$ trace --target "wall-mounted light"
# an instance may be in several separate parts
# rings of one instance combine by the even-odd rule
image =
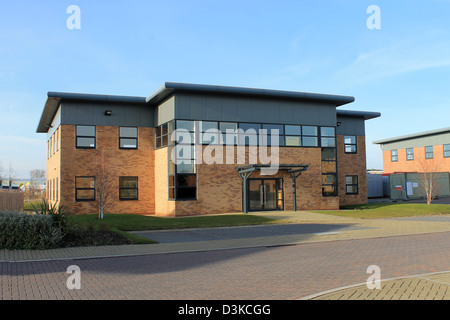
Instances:
[[[338,128],[341,124],[341,122],[337,122],[337,123]]]
[[[111,116],[112,115],[112,111],[110,110],[106,110],[105,113],[106,116]]]

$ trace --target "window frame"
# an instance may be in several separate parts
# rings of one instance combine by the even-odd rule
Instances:
[[[94,176],[75,176],[75,200],[76,202],[80,202],[95,201],[96,199],[96,177]],[[92,188],[78,188],[77,185],[77,178],[92,178],[94,181],[94,187]],[[77,195],[77,191],[79,190],[93,190],[94,194],[93,198],[91,199],[78,199]]]
[[[120,126],[119,129],[119,149],[126,150],[134,150],[138,149],[138,143],[139,129],[138,127],[126,126]],[[121,136],[121,128],[131,128],[136,129],[136,137],[133,137]],[[136,144],[135,143],[135,147],[123,147],[121,141],[126,139],[127,140],[135,140]]]
[[[357,142],[357,136],[355,135],[345,135],[344,138],[344,153],[347,154],[356,154],[358,153]],[[354,143],[346,143],[346,139],[347,137],[354,138]],[[349,147],[354,147],[354,150],[349,152],[347,150],[348,145]]]
[[[139,200],[139,180],[138,176],[120,176],[119,179],[119,200],[122,201],[134,201]],[[121,186],[120,180],[126,178],[135,178],[136,180],[136,188],[122,187]],[[136,198],[123,198],[121,195],[121,191],[123,190],[136,190]]]
[[[75,145],[77,149],[95,149],[96,147],[96,126],[94,125],[76,125],[75,131],[76,129],[75,136]],[[94,134],[93,136],[81,135],[78,134],[79,127],[93,127],[94,129]],[[78,143],[78,138],[93,138],[94,140],[94,146],[79,146]]]
[[[391,162],[398,162],[398,149],[392,149],[391,151],[390,149]],[[394,153],[395,151],[395,155]]]
[[[434,150],[433,146],[425,146],[425,159],[433,159],[434,157]],[[431,152],[426,150],[428,149],[426,148],[431,148]],[[430,156],[431,153],[431,158]]]
[[[413,161],[414,159],[414,148],[406,148],[406,160],[409,161]]]
[[[443,147],[443,157],[446,158],[450,158],[450,144],[444,144]],[[448,147],[448,150],[446,150],[446,147]],[[445,154],[447,153],[448,155]]]

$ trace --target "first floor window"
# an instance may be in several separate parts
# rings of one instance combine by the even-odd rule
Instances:
[[[138,177],[119,177],[119,199],[122,200],[138,200]]]
[[[391,161],[393,162],[397,162],[398,160],[398,150],[396,149],[392,150],[391,151]]]
[[[137,139],[138,137],[138,128],[136,127],[120,127],[119,130],[119,148],[122,149],[137,149],[138,147]]]
[[[76,128],[76,148],[95,148],[96,132],[96,127],[94,126],[77,125]]]
[[[76,177],[75,180],[75,195],[76,201],[91,201],[95,200],[95,177]]]
[[[426,146],[425,149],[425,158],[428,159],[433,159],[433,146]]]
[[[337,181],[336,174],[334,173],[325,173],[327,174],[322,174],[322,195],[325,196],[336,196],[337,194],[337,187],[336,189]]]
[[[443,146],[444,158],[450,158],[450,144],[446,144],[444,145]]]
[[[357,153],[357,147],[356,136],[344,136],[344,149],[345,153],[348,153],[353,154]]]
[[[407,148],[406,151],[406,159],[409,161],[414,160],[414,148]]]
[[[352,176],[347,176],[345,177],[346,189],[346,194],[358,194],[358,176],[356,175],[350,175]]]

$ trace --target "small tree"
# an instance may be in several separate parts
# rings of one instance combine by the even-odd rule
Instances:
[[[30,184],[28,189],[26,192],[28,198],[28,202],[29,202],[31,198],[35,198],[37,194],[42,192],[42,190],[39,190],[36,185],[37,182],[42,179],[46,177],[46,171],[44,170],[38,169],[34,169],[30,171]]]
[[[435,160],[436,159],[425,159],[419,162],[420,172],[419,170],[418,174],[421,190],[424,192],[427,204],[431,204],[431,203],[436,197],[439,191],[439,180],[438,182],[439,174],[439,167]]]
[[[95,201],[97,205],[98,213],[98,218],[103,219],[104,214],[106,210],[113,202],[114,178],[111,172],[109,159],[104,150],[102,150],[94,168],[96,200]]]

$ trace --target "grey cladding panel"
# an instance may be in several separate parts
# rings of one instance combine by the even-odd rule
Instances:
[[[61,124],[79,124],[90,125],[113,126],[135,126],[152,127],[154,122],[154,112],[153,108],[145,105],[121,104],[112,104],[80,102],[64,102],[62,105],[62,115]],[[106,110],[111,110],[112,114],[109,116],[104,115]]]
[[[353,117],[343,117],[339,116],[336,121],[341,123],[340,124],[337,128],[335,132],[339,135],[349,135],[364,136],[365,134],[365,122],[363,118]]]
[[[382,150],[386,151],[394,149],[416,148],[420,147],[431,146],[435,146],[439,145],[450,144],[450,133],[445,133],[441,134],[438,134],[410,139],[390,143],[382,144]]]
[[[210,95],[200,95],[176,94],[175,107],[175,118],[180,119],[222,121],[252,122],[313,125],[330,126],[336,126],[336,107],[333,105],[320,103],[306,102],[301,102],[290,100],[273,99],[249,97],[241,97]]]

